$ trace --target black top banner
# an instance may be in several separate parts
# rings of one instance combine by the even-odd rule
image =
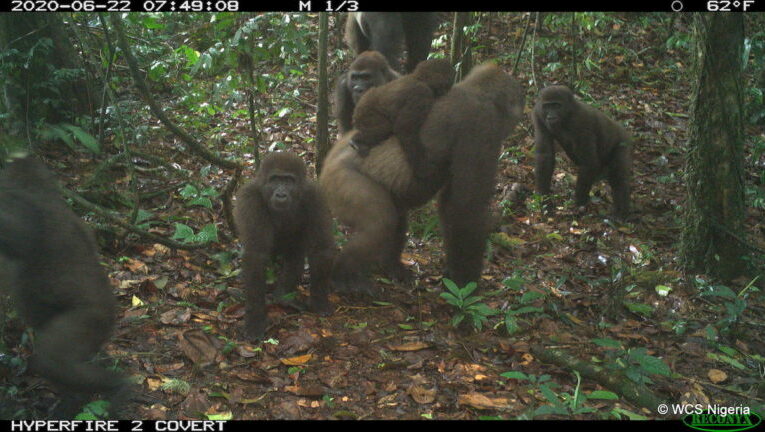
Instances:
[[[464,11],[552,12],[753,12],[765,10],[765,0],[634,0],[605,2],[601,1],[552,2],[539,1],[519,2],[477,1],[449,2],[448,6],[442,3],[395,0],[282,0],[263,1],[242,0],[6,0],[1,11],[8,12],[239,12],[356,12],[414,12],[437,11],[441,12]]]

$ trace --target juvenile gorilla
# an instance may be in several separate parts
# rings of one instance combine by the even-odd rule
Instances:
[[[453,84],[454,72],[449,62],[443,59],[432,59],[421,62],[415,69],[413,73],[367,91],[359,101],[353,115],[353,124],[356,131],[351,138],[350,145],[357,150],[362,157],[367,157],[371,147],[376,146],[392,135],[396,136],[405,153],[414,173],[419,177],[426,177],[425,152],[419,137],[420,130],[436,100],[446,94]]]
[[[306,179],[305,163],[296,155],[278,151],[265,157],[254,180],[246,185],[238,192],[234,215],[237,229],[244,248],[242,260],[242,279],[246,295],[245,328],[248,337],[262,340],[266,327],[266,306],[265,302],[266,268],[272,258],[279,256],[284,260],[277,286],[277,297],[294,291],[303,272],[306,254],[309,262],[311,279],[310,300],[312,309],[321,314],[329,314],[331,311],[327,296],[334,249],[334,243],[331,230],[331,217],[315,184]]]
[[[335,91],[335,114],[337,118],[339,135],[343,135],[352,128],[352,118],[355,107],[364,93],[372,87],[379,86],[399,78],[399,74],[392,69],[385,58],[377,51],[365,51],[358,55],[348,70],[338,78]]]
[[[424,205],[439,191],[439,214],[447,253],[446,276],[461,286],[480,277],[488,227],[489,204],[495,189],[495,174],[502,143],[517,123],[522,113],[524,100],[522,87],[517,82],[494,64],[487,63],[474,68],[462,82],[455,84],[449,92],[435,102],[421,130],[420,136],[430,161],[435,167],[424,180],[414,177],[398,140],[394,137],[371,149],[369,156],[362,158],[349,144],[348,133],[334,145],[327,157],[319,179],[322,190],[334,215],[353,229],[354,233],[335,260],[333,278],[334,286],[340,291],[358,291],[374,294],[367,274],[374,265],[380,265],[384,271],[394,277],[406,276],[406,270],[399,259],[406,239],[408,210]]]
[[[406,44],[407,56],[405,67],[405,72],[411,72],[419,63],[427,58],[432,42],[433,34],[438,24],[438,14],[433,12],[355,12],[348,15],[345,31],[345,40],[356,55],[371,49],[383,54],[390,65],[397,69],[403,45]]]
[[[546,196],[551,190],[551,179],[555,164],[555,143],[561,146],[567,155],[577,167],[578,173],[575,189],[575,202],[577,206],[585,206],[589,201],[589,192],[595,181],[605,177],[611,187],[613,202],[613,211],[616,217],[623,218],[628,217],[630,204],[631,150],[630,136],[622,126],[607,117],[595,108],[576,100],[572,92],[566,86],[549,86],[541,91],[532,115],[535,131],[536,159],[535,175],[537,192]]]
[[[31,369],[50,380],[60,392],[63,401],[54,415],[69,418],[78,413],[85,398],[95,393],[114,399],[124,397],[122,376],[115,372],[88,362],[109,338],[115,321],[115,299],[108,280],[99,264],[96,242],[89,228],[69,208],[59,194],[54,177],[40,161],[28,157],[11,162],[0,174],[0,254],[12,264],[13,271],[7,280],[0,281],[9,291],[20,314],[35,331],[35,353],[30,363]]]

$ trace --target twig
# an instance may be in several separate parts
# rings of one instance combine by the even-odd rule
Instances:
[[[521,43],[519,47],[515,62],[513,66],[512,73],[511,75],[515,76],[516,74],[522,53],[525,47],[526,40],[528,35],[529,28],[531,23],[531,13],[529,13],[524,30]]]

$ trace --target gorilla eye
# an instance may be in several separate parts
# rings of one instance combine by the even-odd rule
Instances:
[[[290,175],[273,175],[269,177],[269,182],[281,183],[288,184],[294,184],[296,181],[295,177],[294,177]]]
[[[358,72],[352,72],[351,78],[353,79],[364,80],[369,80],[371,77],[371,73],[367,71],[360,71]]]

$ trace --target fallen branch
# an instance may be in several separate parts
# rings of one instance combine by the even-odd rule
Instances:
[[[574,358],[564,351],[533,345],[529,350],[542,362],[554,364],[563,368],[577,371],[584,377],[594,381],[620,395],[633,404],[646,408],[652,413],[656,413],[657,407],[666,402],[643,385],[632,382],[621,374],[584,362]]]
[[[60,188],[63,196],[70,199],[80,206],[89,210],[108,220],[118,226],[141,237],[166,246],[175,249],[191,250],[204,248],[209,246],[209,243],[197,244],[191,244],[181,243],[149,232],[138,228],[130,224],[125,222],[119,217],[115,215],[111,212],[97,205],[90,202],[74,192],[66,188]]]

